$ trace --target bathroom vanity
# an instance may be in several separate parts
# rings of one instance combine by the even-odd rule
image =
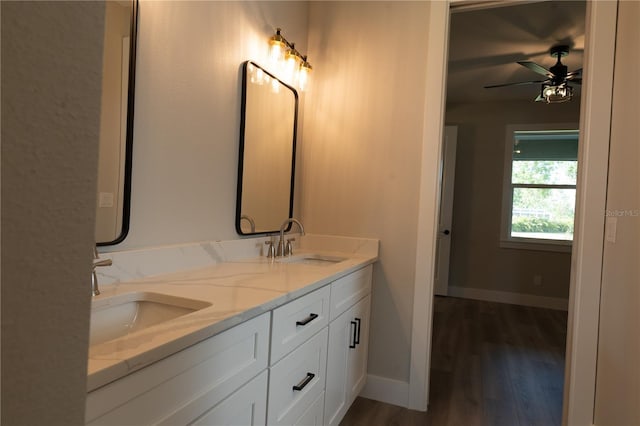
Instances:
[[[140,322],[140,329],[111,338],[94,335],[90,350],[86,423],[93,425],[111,424],[306,425],[338,424],[366,382],[372,270],[377,257],[377,240],[368,251],[326,246],[273,261],[263,257],[241,258],[191,270],[151,276],[106,286],[94,301],[94,313],[120,308],[125,302],[149,305],[149,314],[138,306],[141,321],[152,321],[147,325]],[[152,308],[171,318],[158,321]],[[114,265],[120,263],[114,255]]]

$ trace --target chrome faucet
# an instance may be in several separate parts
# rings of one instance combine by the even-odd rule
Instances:
[[[276,256],[288,256],[292,254],[292,248],[289,240],[285,245],[284,235],[285,229],[289,223],[296,223],[300,230],[301,235],[305,235],[304,227],[301,222],[296,219],[292,218],[287,218],[282,224],[280,228],[280,239],[278,245],[277,252]]]
[[[107,259],[99,260],[99,256],[98,254],[97,247],[94,246],[94,260],[92,266],[92,271],[91,284],[92,294],[97,297],[100,293],[98,286],[98,280],[96,272],[96,267],[111,266],[112,264],[112,259]]]

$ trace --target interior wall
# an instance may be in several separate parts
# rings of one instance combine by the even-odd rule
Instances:
[[[637,327],[640,322],[640,266],[638,262],[640,256],[640,148],[638,144],[640,129],[638,114],[640,107],[640,83],[637,78],[640,73],[640,59],[637,54],[637,49],[640,44],[640,30],[637,24],[640,20],[640,2],[634,1],[619,1],[614,77],[613,104],[607,197],[607,212],[604,249],[597,370],[595,412],[595,425],[625,425],[640,424],[640,341]]]
[[[306,51],[308,4],[304,2],[241,2],[231,1],[199,2],[170,1],[162,2],[142,0],[139,7],[139,27],[136,76],[131,215],[130,233],[122,244],[105,249],[112,250],[208,240],[227,240],[239,238],[235,230],[235,214],[239,137],[241,82],[241,64],[250,58],[263,66],[267,61],[268,39],[277,27],[281,27],[286,38],[294,41],[301,52]]]
[[[3,1],[1,5],[2,81],[2,384],[2,425],[72,425],[84,423],[90,299],[90,274],[95,225],[95,197],[98,150],[104,19],[104,2],[42,2]]]
[[[506,126],[512,124],[579,123],[579,101],[550,105],[528,101],[492,102],[449,105],[446,112],[446,124],[458,125],[458,135],[452,230],[449,285],[454,287],[518,293],[566,299],[569,294],[570,266],[570,253],[501,248],[500,241]],[[534,278],[537,274],[543,278],[540,285],[534,285]]]
[[[407,382],[409,373],[415,265],[417,218],[425,96],[426,54],[421,54],[426,46],[429,6],[427,2],[388,2],[312,2],[309,16],[309,52],[314,61],[314,80],[306,99],[305,139],[302,144],[302,216],[306,229],[313,233],[380,238],[380,261],[374,266],[369,374]]]

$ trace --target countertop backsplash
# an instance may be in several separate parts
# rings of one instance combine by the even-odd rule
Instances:
[[[130,250],[106,252],[100,254],[100,259],[112,259],[113,265],[109,267],[101,267],[96,269],[99,285],[106,286],[110,284],[126,282],[159,275],[213,266],[220,263],[239,261],[264,256],[266,247],[265,242],[270,240],[270,236],[222,241],[207,241],[176,245],[172,245]],[[378,251],[378,239],[308,234],[304,236],[292,233],[285,235],[295,238],[294,247],[294,255],[297,250],[310,251],[336,252],[377,257]],[[276,241],[280,238],[275,236]]]

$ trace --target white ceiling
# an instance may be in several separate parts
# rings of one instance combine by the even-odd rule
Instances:
[[[549,50],[553,45],[564,44],[571,46],[571,53],[561,60],[571,71],[582,67],[584,44],[585,18],[585,1],[556,0],[491,8],[482,10],[454,11],[451,16],[447,92],[447,103],[498,101],[503,100],[535,100],[541,86],[537,84],[484,90],[483,86],[488,85],[535,80],[545,80],[544,76],[539,75],[515,62],[524,60],[533,61],[548,69],[556,62],[549,54]],[[574,85],[574,95],[579,95],[579,85]]]

